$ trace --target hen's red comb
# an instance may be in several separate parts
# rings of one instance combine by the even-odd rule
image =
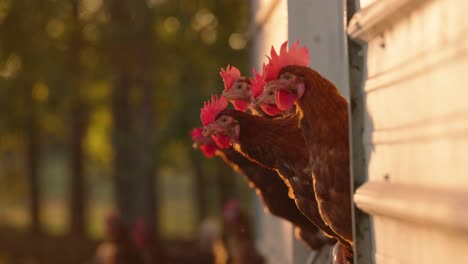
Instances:
[[[191,134],[192,140],[195,141],[199,139],[203,136],[202,133],[203,128],[199,127],[192,129]]]
[[[258,71],[254,68],[253,70],[254,76],[255,77],[250,79],[252,95],[255,99],[256,98],[262,94],[263,92],[264,87],[266,83],[264,79],[264,76],[257,72]],[[263,70],[265,67],[265,65],[263,65]]]
[[[235,67],[233,66],[228,65],[226,68],[226,69],[221,68],[220,74],[223,80],[225,88],[224,91],[225,91],[229,90],[234,82],[241,77],[240,71]]]
[[[211,100],[205,101],[204,106],[201,110],[201,112],[200,116],[202,124],[205,126],[213,122],[218,114],[222,111],[227,107],[228,103],[227,99],[224,97],[219,97],[216,95],[212,95]]]
[[[267,82],[277,78],[280,70],[286,66],[291,65],[307,66],[309,63],[309,52],[306,46],[300,47],[298,39],[288,50],[288,41],[284,42],[281,46],[279,54],[275,51],[274,46],[272,46],[268,64],[264,67],[264,78]]]

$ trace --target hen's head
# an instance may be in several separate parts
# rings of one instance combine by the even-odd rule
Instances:
[[[223,113],[223,111],[227,106],[227,102],[226,98],[222,97],[212,96],[211,101],[205,102],[204,106],[201,110],[201,119],[204,126],[203,133],[204,136],[211,136],[213,140],[218,146],[219,148],[224,149],[229,148],[233,142],[237,141],[239,134],[240,126],[236,119],[228,115]]]
[[[247,77],[242,77],[239,70],[236,67],[228,65],[225,69],[221,69],[220,74],[223,79],[224,85],[224,90],[222,95],[231,102],[236,110],[242,111],[246,111],[250,104],[252,98],[250,81]]]
[[[254,78],[251,79],[252,88],[252,92],[254,100],[253,99],[252,103],[251,107],[255,107],[257,104],[256,102],[261,98],[264,91],[265,86],[267,83],[265,79],[265,65],[263,65],[263,73],[261,74],[256,71],[256,69],[254,69]],[[274,98],[270,100],[269,98],[265,98],[263,99],[261,104],[258,104],[264,113],[271,116],[275,116],[279,114],[280,110],[276,107]]]
[[[191,132],[191,134],[193,142],[193,147],[196,148],[200,149],[205,156],[209,158],[210,158],[214,157],[218,148],[211,137],[204,136],[202,133],[203,129],[202,127],[197,127],[199,128],[194,128]]]
[[[301,98],[304,92],[304,78],[296,68],[303,68],[309,64],[309,56],[307,48],[304,46],[300,48],[297,40],[289,50],[287,50],[287,41],[282,46],[278,55],[272,46],[271,54],[268,64],[264,66],[264,80],[265,84],[262,88],[262,92],[260,94],[255,100],[255,104],[259,105],[267,114],[274,116],[279,114],[280,112],[288,110],[293,106],[295,102]]]
[[[298,72],[293,69],[299,66],[288,66],[282,69],[279,79],[273,80],[266,84],[263,92],[261,96],[255,101],[262,106],[262,108],[266,105],[272,105],[277,108],[278,112],[290,110],[294,103],[298,100],[303,96],[305,88],[304,78],[301,74],[295,73]]]

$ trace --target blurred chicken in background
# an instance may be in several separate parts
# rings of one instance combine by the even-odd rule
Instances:
[[[143,262],[135,248],[128,234],[127,229],[120,220],[117,214],[113,213],[105,219],[105,241],[98,245],[92,263],[99,264],[109,264],[128,263],[143,264]]]
[[[239,202],[235,199],[232,199],[225,204],[223,211],[223,218],[225,225],[228,239],[228,248],[230,255],[230,259],[229,263],[234,264],[243,264],[247,263],[256,264],[261,264],[265,263],[265,259],[263,257],[257,250],[255,246],[254,236],[251,222],[248,215],[240,208]]]
[[[213,219],[207,218],[202,221],[199,228],[196,242],[197,254],[198,258],[197,263],[206,263],[223,264],[227,263],[228,254],[225,246],[223,242],[219,223]]]

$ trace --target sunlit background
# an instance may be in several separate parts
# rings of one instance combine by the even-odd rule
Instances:
[[[114,1],[92,0],[0,0],[0,229],[12,234],[28,232],[44,234],[46,238],[73,235],[96,241],[104,238],[105,217],[118,209],[129,210],[130,217],[151,219],[163,241],[181,240],[186,241],[194,239],[200,222],[209,217],[217,219],[223,203],[232,197],[240,197],[247,209],[250,193],[244,180],[236,175],[218,159],[207,160],[193,148],[188,130],[199,125],[198,113],[204,99],[221,89],[222,81],[218,74],[220,68],[232,63],[243,71],[247,70],[247,53],[248,1],[178,0]],[[2,244],[19,242],[3,241],[0,230],[0,262],[8,260],[8,256],[2,254]],[[149,184],[153,188],[141,188]]]

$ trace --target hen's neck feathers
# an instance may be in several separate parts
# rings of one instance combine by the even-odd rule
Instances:
[[[304,94],[297,104],[299,114],[301,119],[301,123],[309,122],[310,126],[314,131],[314,136],[318,138],[323,137],[332,136],[336,139],[348,140],[348,103],[333,83],[322,76],[314,70],[307,67],[295,66],[289,66],[282,69],[282,72],[290,72],[303,77],[305,85],[305,90]]]
[[[249,186],[258,189],[257,193],[259,193],[264,204],[270,213],[285,219],[304,230],[315,233],[317,230],[303,214],[298,209],[294,201],[288,197],[288,188],[280,177],[276,171],[265,168],[250,160],[245,157],[240,153],[231,148],[219,150],[218,155],[222,157],[224,161],[237,171],[245,175],[249,182]]]
[[[298,121],[297,116],[284,117],[272,119],[258,116],[254,116],[243,112],[232,110],[225,110],[223,113],[233,117],[239,122],[240,129],[239,138],[239,144],[240,150],[244,155],[266,167],[271,168],[276,168],[278,163],[285,162],[289,162],[292,164],[302,162],[307,164],[307,151],[302,133],[298,126]]]
[[[240,153],[236,151],[232,147],[230,148],[221,150],[219,156],[230,166],[237,172],[244,174],[249,177],[253,176],[247,174],[254,170],[258,172],[260,171],[265,172],[265,171],[272,172],[271,170],[250,160]]]

